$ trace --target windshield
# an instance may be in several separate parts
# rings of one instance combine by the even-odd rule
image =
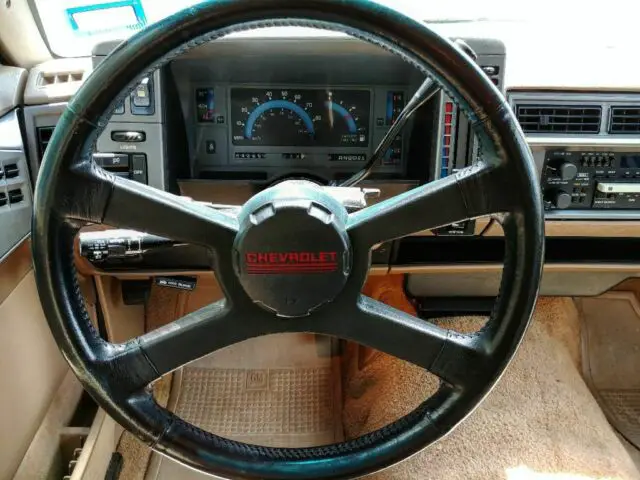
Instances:
[[[626,0],[609,0],[603,3],[591,2],[577,4],[574,0],[541,0],[517,2],[510,0],[453,0],[445,2],[430,2],[415,0],[376,0],[433,25],[466,22],[511,22],[525,22],[530,26],[535,24],[540,36],[537,41],[553,40],[557,42],[565,39],[575,42],[577,34],[581,42],[619,45],[627,40],[633,41],[636,29],[631,22],[635,17],[633,3]],[[126,38],[148,25],[182,9],[203,2],[199,0],[35,0],[46,37],[53,52],[59,56],[88,56],[95,44],[101,41]],[[492,31],[500,38],[500,27],[493,26]],[[600,34],[591,36],[594,27]]]

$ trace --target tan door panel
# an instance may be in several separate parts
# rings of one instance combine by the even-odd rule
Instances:
[[[0,393],[0,427],[4,433],[0,438],[0,480],[12,478],[31,443],[68,368],[52,336],[43,313],[36,288],[33,271],[14,267],[25,263],[20,259],[12,258],[15,254],[28,255],[29,250],[19,248],[0,264],[0,274],[3,296],[0,300]]]

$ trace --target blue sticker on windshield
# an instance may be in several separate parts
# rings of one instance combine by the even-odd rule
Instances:
[[[90,34],[129,30],[140,30],[146,26],[147,20],[140,0],[120,0],[111,2],[92,4],[74,7],[66,9],[66,14],[69,22],[73,30],[78,34]]]

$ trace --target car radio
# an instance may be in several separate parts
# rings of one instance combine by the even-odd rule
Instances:
[[[617,209],[640,209],[640,152],[557,150],[546,150],[542,172],[541,181],[544,197],[544,210]]]

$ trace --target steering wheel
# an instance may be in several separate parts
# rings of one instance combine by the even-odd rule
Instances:
[[[502,374],[524,336],[537,298],[543,257],[543,216],[532,156],[511,110],[492,83],[464,53],[424,25],[380,5],[363,1],[317,0],[220,0],[192,7],[149,27],[118,47],[95,70],[65,109],[47,150],[35,189],[32,246],[39,295],[55,340],[84,387],[110,416],[155,450],[193,468],[220,476],[271,479],[308,479],[351,478],[381,469],[409,457],[447,434],[477,406]],[[92,161],[91,151],[111,112],[145,76],[193,47],[234,32],[267,26],[301,26],[335,30],[368,41],[398,55],[425,74],[433,76],[466,113],[482,146],[482,160],[472,167],[350,214],[338,201],[311,183],[285,182],[257,194],[234,216],[105,172]],[[160,376],[216,350],[252,337],[283,332],[312,332],[352,340],[416,364],[442,378],[440,390],[411,413],[381,429],[344,443],[310,448],[273,448],[240,443],[200,430],[155,403],[149,385]],[[211,252],[212,266],[226,298],[124,344],[114,344],[100,338],[89,320],[76,278],[73,256],[73,237],[86,222],[126,227],[208,247]],[[458,334],[399,311],[360,294],[371,263],[371,249],[380,242],[492,213],[502,222],[507,248],[500,292],[487,325],[475,334]]]

